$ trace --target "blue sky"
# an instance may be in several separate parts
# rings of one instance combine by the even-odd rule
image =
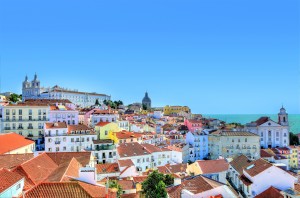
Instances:
[[[277,113],[281,103],[285,105],[289,113],[300,113],[300,80],[299,75],[300,55],[300,4],[298,0],[188,0],[100,1],[92,0],[78,1],[2,0],[0,4],[0,44],[2,91],[11,91],[21,93],[21,84],[26,73],[31,80],[36,71],[44,87],[57,85],[80,90],[111,94],[114,99],[120,99],[127,103],[140,101],[147,89],[154,106],[173,105],[189,105],[195,113]]]

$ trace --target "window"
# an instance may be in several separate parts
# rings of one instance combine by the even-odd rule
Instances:
[[[16,189],[17,190],[21,188],[21,184],[19,184],[21,183],[17,184]]]
[[[52,141],[51,137],[50,139],[49,137],[48,142],[51,143]]]
[[[22,115],[22,109],[19,109],[19,115]]]
[[[63,142],[66,142],[66,137],[64,137],[63,140]]]
[[[59,147],[56,147],[56,152],[60,151],[59,150]]]
[[[245,142],[247,142],[247,138],[245,138]]]
[[[32,115],[32,109],[29,109],[29,110],[28,114],[31,115]]]
[[[63,151],[66,151],[66,147],[63,147]]]
[[[108,131],[105,131],[105,135],[108,135]]]
[[[56,136],[58,136],[58,130],[56,130]]]
[[[48,148],[48,151],[51,152],[52,152],[52,148]]]

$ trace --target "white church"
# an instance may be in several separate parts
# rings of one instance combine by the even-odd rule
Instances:
[[[278,114],[278,122],[276,122],[272,120],[268,117],[262,117],[255,121],[250,123],[246,124],[246,127],[247,131],[254,133],[260,136],[260,143],[262,148],[270,148],[281,147],[285,147],[289,146],[289,128],[288,115],[286,112],[285,108],[281,107],[280,112]]]

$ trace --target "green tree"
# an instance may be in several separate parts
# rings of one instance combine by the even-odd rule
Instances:
[[[174,184],[174,177],[175,176],[171,175],[168,174],[164,176],[164,182],[166,186],[169,186]]]
[[[21,96],[17,94],[14,93],[10,95],[9,100],[9,101],[14,102],[20,101],[18,100],[21,99]]]
[[[299,140],[298,136],[290,132],[290,145],[299,145]]]
[[[113,188],[117,189],[117,197],[120,198],[123,193],[123,191],[121,185],[115,180],[110,180],[109,183],[109,188]]]
[[[148,177],[142,184],[142,188],[145,194],[145,197],[148,198],[166,198],[167,196],[166,186],[173,184],[173,181],[171,181],[172,177],[174,179],[172,176],[168,175],[165,176],[164,174],[160,173],[156,170],[152,172]]]
[[[98,98],[97,100],[96,98],[95,105],[100,105]]]

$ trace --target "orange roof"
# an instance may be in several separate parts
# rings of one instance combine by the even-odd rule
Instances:
[[[121,171],[119,170],[119,166],[118,163],[110,163],[108,164],[96,164],[97,174],[109,173],[113,173]]]
[[[136,142],[131,142],[133,143],[124,143],[119,145],[119,147],[117,147],[117,151],[119,155],[121,158],[124,157],[139,156],[146,155],[150,155],[150,153],[140,144]]]
[[[79,125],[68,125],[68,133],[71,133],[72,131],[76,132],[74,131],[85,131],[89,130],[92,134],[94,131],[94,130],[86,125],[82,124],[77,124]]]
[[[106,191],[104,186],[98,186],[77,181],[74,181],[70,182],[63,182],[57,183],[59,182],[47,183],[42,183],[25,193],[25,197],[28,198],[34,198],[38,197],[49,198],[57,197],[62,198],[79,197],[84,198],[105,198],[106,196]],[[109,190],[109,194],[108,198],[113,198],[117,195],[110,190]]]
[[[29,153],[25,154],[8,154],[0,155],[0,168],[12,169],[21,164],[33,158],[34,156],[34,154],[32,153]]]
[[[52,129],[63,128],[67,128],[67,126],[66,122],[47,122],[49,123],[45,123],[45,129]]]
[[[216,160],[201,160],[197,161],[198,164],[203,175],[204,174],[208,174],[222,172],[227,171],[229,167],[229,163],[226,160],[222,159],[218,159]]]
[[[100,122],[95,125],[98,126],[102,127],[107,125],[111,123],[112,122]]]
[[[272,167],[272,164],[271,164],[265,160],[260,158],[260,159],[254,161],[247,167],[245,167],[245,171],[251,176],[253,177],[259,174],[269,168]]]
[[[138,133],[125,131],[124,130],[120,132],[114,132],[114,133],[118,139],[127,139],[134,138],[138,138],[142,137],[142,134]]]
[[[135,183],[131,180],[120,180],[118,181],[117,181],[120,186],[121,184],[122,190],[130,190],[135,189],[134,184]]]
[[[29,189],[35,185],[38,184],[46,179],[58,166],[52,161],[50,157],[44,153],[20,165],[16,168],[13,171],[25,177],[25,189]]]
[[[135,176],[134,178],[133,176],[133,181],[136,183],[141,183],[145,181],[148,177],[149,176]]]
[[[68,163],[74,158],[84,167],[90,164],[91,156],[91,152],[50,152],[48,153],[44,153],[47,155],[58,165],[64,164],[64,163],[68,162]]]
[[[251,162],[245,155],[241,155],[237,157],[233,159],[234,160],[230,162],[230,165],[241,175],[243,172],[243,168],[248,166],[252,163]]]
[[[134,166],[134,164],[131,159],[127,159],[125,160],[118,160],[118,162],[121,168],[122,167],[127,167]]]
[[[260,194],[254,197],[257,198],[269,198],[271,197],[281,198],[285,197],[280,193],[282,191],[272,186]]]
[[[5,169],[1,169],[3,170],[0,170],[0,193],[4,192],[6,190],[15,184],[23,178],[22,176],[18,174]]]
[[[147,144],[142,144],[145,149],[151,153],[158,152],[162,152],[171,151],[171,150],[166,148],[162,148],[149,144],[145,143]]]
[[[34,144],[34,141],[27,139],[21,135],[14,133],[8,133],[6,134],[0,134],[0,154],[4,154],[17,149],[33,144]]]

